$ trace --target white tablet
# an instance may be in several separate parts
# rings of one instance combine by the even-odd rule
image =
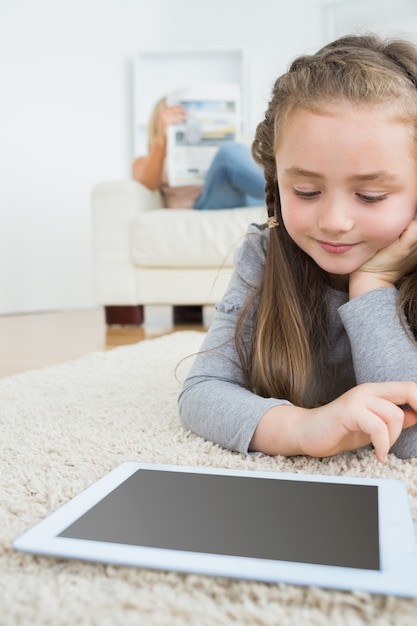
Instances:
[[[258,580],[417,597],[417,541],[406,488],[402,481],[232,470],[132,463],[120,466],[28,531],[14,542],[15,549],[39,554],[101,562]]]

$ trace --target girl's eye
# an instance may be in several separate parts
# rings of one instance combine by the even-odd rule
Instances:
[[[358,198],[367,203],[375,203],[380,202],[386,199],[388,195],[389,194],[385,193],[377,195],[372,195],[362,194],[358,193],[357,196]]]
[[[297,189],[294,189],[294,194],[302,198],[309,199],[315,198],[319,196],[320,195],[320,191],[305,191]]]

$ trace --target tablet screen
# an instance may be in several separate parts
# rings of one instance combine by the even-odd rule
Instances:
[[[268,559],[373,570],[380,570],[378,514],[378,487],[374,485],[350,484],[296,480],[279,480],[256,477],[162,471],[153,469],[139,469],[58,536],[87,540],[194,552]]]

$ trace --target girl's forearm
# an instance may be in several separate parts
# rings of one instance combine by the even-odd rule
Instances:
[[[262,417],[254,433],[249,449],[251,451],[256,451],[275,456],[275,455],[294,456],[303,454],[299,441],[299,435],[302,428],[302,423],[307,410],[299,407],[286,405],[283,404],[269,409]]]
[[[350,276],[349,287],[349,298],[353,299],[371,291],[382,288],[394,288],[395,285],[382,277],[365,272],[355,272]]]

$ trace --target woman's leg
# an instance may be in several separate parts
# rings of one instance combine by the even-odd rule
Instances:
[[[229,141],[220,147],[214,158],[207,174],[202,192],[194,204],[194,208],[200,210],[213,209],[232,208],[262,204],[264,200],[264,193],[265,181],[262,170],[253,159],[249,150],[245,145]]]

